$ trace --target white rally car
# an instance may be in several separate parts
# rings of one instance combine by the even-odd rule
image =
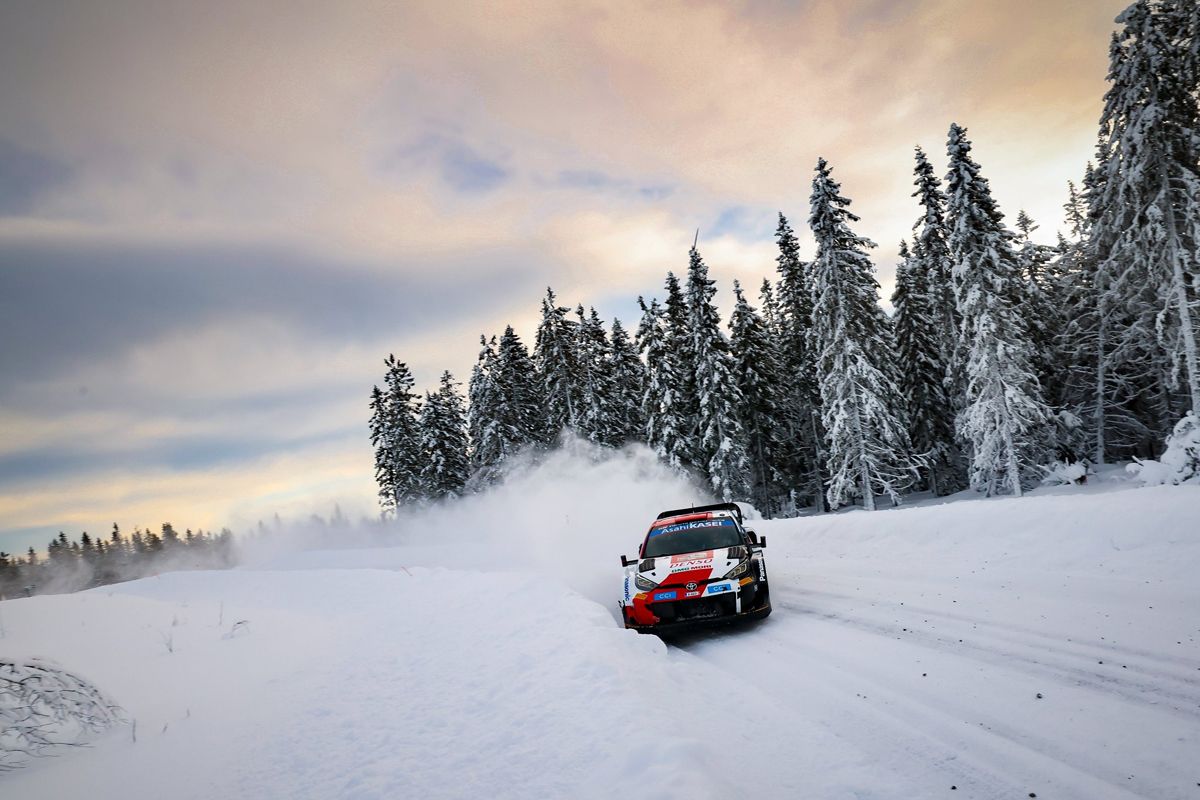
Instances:
[[[762,550],[767,542],[744,528],[741,509],[735,504],[728,503],[662,512],[650,528],[635,560],[620,556],[625,571],[623,595],[620,605],[626,628],[648,632],[766,617],[772,611]]]

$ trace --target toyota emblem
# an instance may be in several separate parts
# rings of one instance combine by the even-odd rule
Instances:
[[[688,591],[692,591],[697,588],[697,584],[694,582],[688,582],[685,587]]]

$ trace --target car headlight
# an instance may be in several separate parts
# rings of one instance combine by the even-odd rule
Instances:
[[[637,588],[646,591],[652,590],[657,587],[658,584],[643,575],[639,573],[635,575],[635,584]]]
[[[745,559],[740,562],[723,577],[726,578],[732,578],[737,577],[743,574],[748,570],[749,564],[749,559]]]

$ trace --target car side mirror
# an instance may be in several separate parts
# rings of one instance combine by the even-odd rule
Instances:
[[[621,557],[621,563],[623,567],[627,567],[632,564],[636,564],[638,560],[629,560],[626,556],[622,554]]]
[[[758,543],[760,547],[765,548],[767,543],[765,538],[767,537],[763,536]]]
[[[756,532],[752,531],[747,531],[747,534],[752,544],[759,544],[759,540]]]

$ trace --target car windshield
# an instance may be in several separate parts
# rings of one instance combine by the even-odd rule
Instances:
[[[713,519],[679,523],[652,530],[646,540],[643,556],[647,558],[716,549],[735,546],[742,544],[740,533],[735,521],[729,518]]]

